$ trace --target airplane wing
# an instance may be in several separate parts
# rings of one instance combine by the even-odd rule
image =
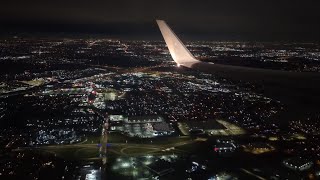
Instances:
[[[156,20],[157,23],[164,39],[168,47],[170,53],[174,61],[179,65],[185,66],[191,68],[191,64],[200,62],[190,53],[190,52],[186,47],[171,29],[164,20]]]

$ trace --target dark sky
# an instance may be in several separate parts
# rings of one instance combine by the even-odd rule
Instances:
[[[1,0],[0,5],[0,35],[12,34],[13,32],[35,34],[39,33],[92,34],[101,34],[107,36],[113,36],[127,38],[140,39],[159,38],[159,32],[154,21],[156,18],[165,19],[174,30],[185,39],[197,39],[201,40],[205,39],[220,40],[262,40],[266,41],[285,40],[320,41],[320,5],[319,0],[161,0],[53,0]]]

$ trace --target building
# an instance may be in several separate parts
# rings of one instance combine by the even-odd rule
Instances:
[[[110,122],[121,122],[129,120],[128,119],[128,117],[121,115],[110,115],[109,118]]]
[[[216,153],[223,154],[227,154],[231,153],[235,151],[237,147],[234,141],[230,139],[217,139],[213,149]]]
[[[261,154],[271,152],[275,150],[275,148],[269,144],[264,142],[253,142],[255,143],[250,143],[244,146],[244,151],[247,152],[254,154]]]
[[[218,153],[221,153],[234,152],[236,148],[237,147],[233,144],[224,143],[222,144],[218,144],[214,145],[214,151]]]
[[[309,169],[313,166],[313,162],[305,158],[299,157],[294,157],[296,158],[291,158],[283,161],[283,164],[287,167],[294,170],[299,171],[303,171]]]
[[[171,124],[167,123],[163,117],[159,116],[139,116],[127,117],[120,115],[110,115],[111,128],[110,129],[114,131],[118,131],[123,133],[131,137],[149,138],[161,136],[165,136],[173,134],[175,132]]]
[[[213,130],[217,130],[226,129],[226,128],[215,120],[206,120],[202,121],[188,121],[184,122],[187,126],[190,132],[200,132],[204,133],[205,132],[209,132]]]

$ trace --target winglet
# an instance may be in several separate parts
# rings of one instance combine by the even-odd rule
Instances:
[[[193,63],[196,61],[198,61],[190,52],[182,42],[176,35],[172,30],[167,24],[165,21],[161,20],[156,20],[157,23],[164,39],[168,47],[170,53],[174,61],[179,65],[183,65],[189,63]]]

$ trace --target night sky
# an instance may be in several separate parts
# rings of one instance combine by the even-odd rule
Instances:
[[[11,35],[15,33],[26,33],[34,35],[41,33],[60,34],[58,33],[71,34],[98,34],[106,36],[113,36],[126,39],[161,39],[158,29],[154,20],[158,18],[166,20],[169,25],[184,39],[189,40],[202,40],[206,39],[215,40],[249,40],[274,41],[279,40],[288,41],[320,41],[320,5],[319,0],[200,0],[104,0],[25,0],[21,1],[11,0],[1,0],[0,5],[0,36]]]

